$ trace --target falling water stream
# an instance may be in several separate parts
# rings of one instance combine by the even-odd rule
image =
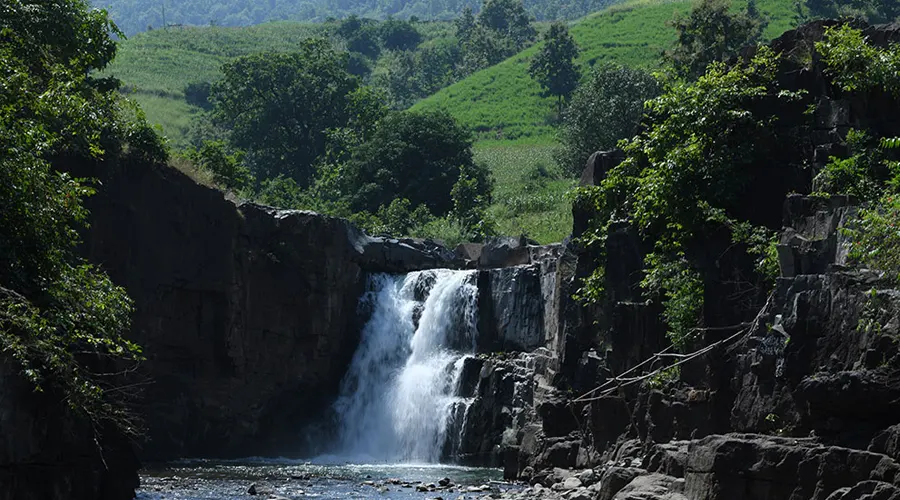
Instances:
[[[465,356],[474,353],[477,316],[477,289],[472,272],[435,270],[412,273],[404,276],[373,276],[369,297],[372,315],[362,332],[361,342],[342,385],[341,394],[334,407],[340,420],[338,454],[355,460],[432,463],[439,461],[447,435],[448,421],[455,405],[461,402],[456,391]]]
[[[454,418],[465,418],[468,401],[456,395],[465,359],[476,352],[478,292],[473,271],[433,270],[400,275],[371,275],[368,290],[359,304],[370,315],[361,333],[359,345],[341,385],[340,394],[333,407],[338,422],[337,439],[331,454],[306,461],[279,459],[248,459],[228,462],[188,461],[144,470],[139,500],[183,499],[193,500],[246,498],[248,484],[256,483],[285,498],[423,498],[413,489],[390,486],[376,489],[369,483],[395,478],[413,481],[432,482],[447,475],[456,484],[480,484],[500,477],[499,470],[440,465],[444,449],[457,449],[460,431],[452,432]]]

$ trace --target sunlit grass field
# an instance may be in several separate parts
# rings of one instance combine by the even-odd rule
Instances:
[[[566,178],[559,172],[552,157],[555,145],[503,144],[479,144],[475,150],[475,160],[489,166],[496,182],[493,202],[488,212],[501,234],[518,236],[522,234],[542,244],[558,242],[570,234],[572,226],[571,203],[568,193],[574,185],[574,181]]]
[[[475,132],[478,141],[475,150],[477,160],[489,166],[496,180],[494,200],[488,212],[502,235],[524,235],[541,243],[559,242],[571,232],[571,201],[568,194],[575,182],[560,174],[551,155],[555,147],[554,128],[558,120],[553,99],[541,97],[538,85],[527,74],[528,64],[539,47],[532,47],[493,67],[482,70],[420,102],[413,109],[445,109]],[[218,80],[221,65],[234,57],[264,51],[288,51],[309,36],[329,36],[329,25],[292,22],[277,22],[242,28],[200,27],[159,30],[143,33],[121,43],[117,58],[106,72],[123,80],[126,91],[142,106],[151,122],[159,125],[174,147],[182,146],[191,121],[199,109],[185,103],[183,90],[187,83]],[[674,30],[667,24],[678,13],[687,13],[692,0],[630,0],[571,23],[570,30],[582,50],[578,61],[584,69],[608,61],[635,67],[658,68],[661,54],[674,41]],[[758,7],[770,20],[765,36],[772,38],[791,28],[792,1],[786,0],[758,0]],[[452,35],[452,23],[436,22],[419,25],[428,40]],[[737,0],[732,8],[743,8],[745,2]]]
[[[539,86],[528,74],[528,65],[540,46],[534,46],[497,65],[480,71],[418,103],[413,109],[445,109],[463,123],[473,129],[481,140],[511,140],[523,143],[545,143],[552,140],[554,126],[558,118],[555,112],[555,99],[542,97]],[[631,0],[608,8],[571,24],[570,31],[581,50],[578,62],[585,71],[598,63],[613,62],[633,67],[659,68],[662,52],[674,43],[675,31],[668,24],[677,13],[688,13],[692,4],[691,0]],[[758,9],[770,19],[765,35],[772,39],[791,28],[792,8],[791,0],[758,0]],[[744,8],[746,2],[737,0],[733,4],[732,9]]]

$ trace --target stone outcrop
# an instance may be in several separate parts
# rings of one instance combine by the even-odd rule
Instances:
[[[139,482],[137,471],[139,465],[130,441],[110,424],[98,428],[87,419],[73,414],[61,402],[63,398],[51,392],[35,392],[32,384],[24,379],[16,368],[17,364],[3,356],[0,360],[0,434],[0,500],[67,500],[76,499],[121,500],[133,498]]]
[[[725,235],[712,234],[687,250],[704,278],[704,325],[708,327],[694,347],[710,349],[675,372],[633,384],[611,383],[611,389],[576,402],[572,399],[620,375],[626,379],[648,372],[650,367],[628,372],[669,345],[657,305],[643,300],[640,288],[642,259],[649,249],[627,222],[611,224],[606,240],[605,303],[584,308],[570,300],[575,282],[592,272],[596,255],[571,243],[565,245],[557,262],[554,336],[545,338],[546,360],[527,379],[544,381],[549,388],[535,393],[521,431],[502,445],[516,456],[502,459],[506,475],[530,482],[531,487],[509,496],[518,498],[691,499],[826,499],[899,498],[900,402],[900,290],[880,273],[847,267],[847,238],[841,230],[856,216],[856,201],[847,196],[811,197],[786,193],[783,185],[759,193],[759,199],[747,207],[768,206],[760,220],[783,225],[778,248],[781,274],[770,296],[765,294],[752,265]],[[803,126],[808,141],[798,146],[816,171],[832,155],[847,154],[843,139],[850,128],[867,128],[885,136],[900,136],[900,126],[885,117],[900,112],[900,100],[881,94],[849,98],[825,81],[820,67],[795,64],[832,22],[815,22],[784,35],[772,44],[787,57],[778,77],[784,88],[805,90],[808,103],[817,105],[817,113]],[[586,167],[581,183],[596,184],[622,157],[618,151],[593,154]],[[556,470],[590,467],[599,482],[588,487],[568,489]],[[866,34],[877,43],[900,40],[900,26],[866,28]],[[574,206],[574,237],[589,227],[590,207]],[[791,182],[813,183],[809,171],[785,172]]]

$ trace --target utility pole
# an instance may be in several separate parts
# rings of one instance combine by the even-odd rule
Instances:
[[[166,29],[167,27],[165,10],[166,6],[165,3],[167,2],[164,0],[162,0],[162,13],[163,29]]]

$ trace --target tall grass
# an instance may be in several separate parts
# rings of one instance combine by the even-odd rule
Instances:
[[[553,145],[529,145],[525,144],[505,145],[479,145],[475,150],[476,161],[486,164],[490,169],[496,182],[493,203],[487,212],[497,225],[498,232],[505,235],[519,235],[524,234],[542,244],[558,242],[570,234],[572,226],[571,203],[568,194],[574,184],[572,180],[566,179],[556,167],[552,159]]]

